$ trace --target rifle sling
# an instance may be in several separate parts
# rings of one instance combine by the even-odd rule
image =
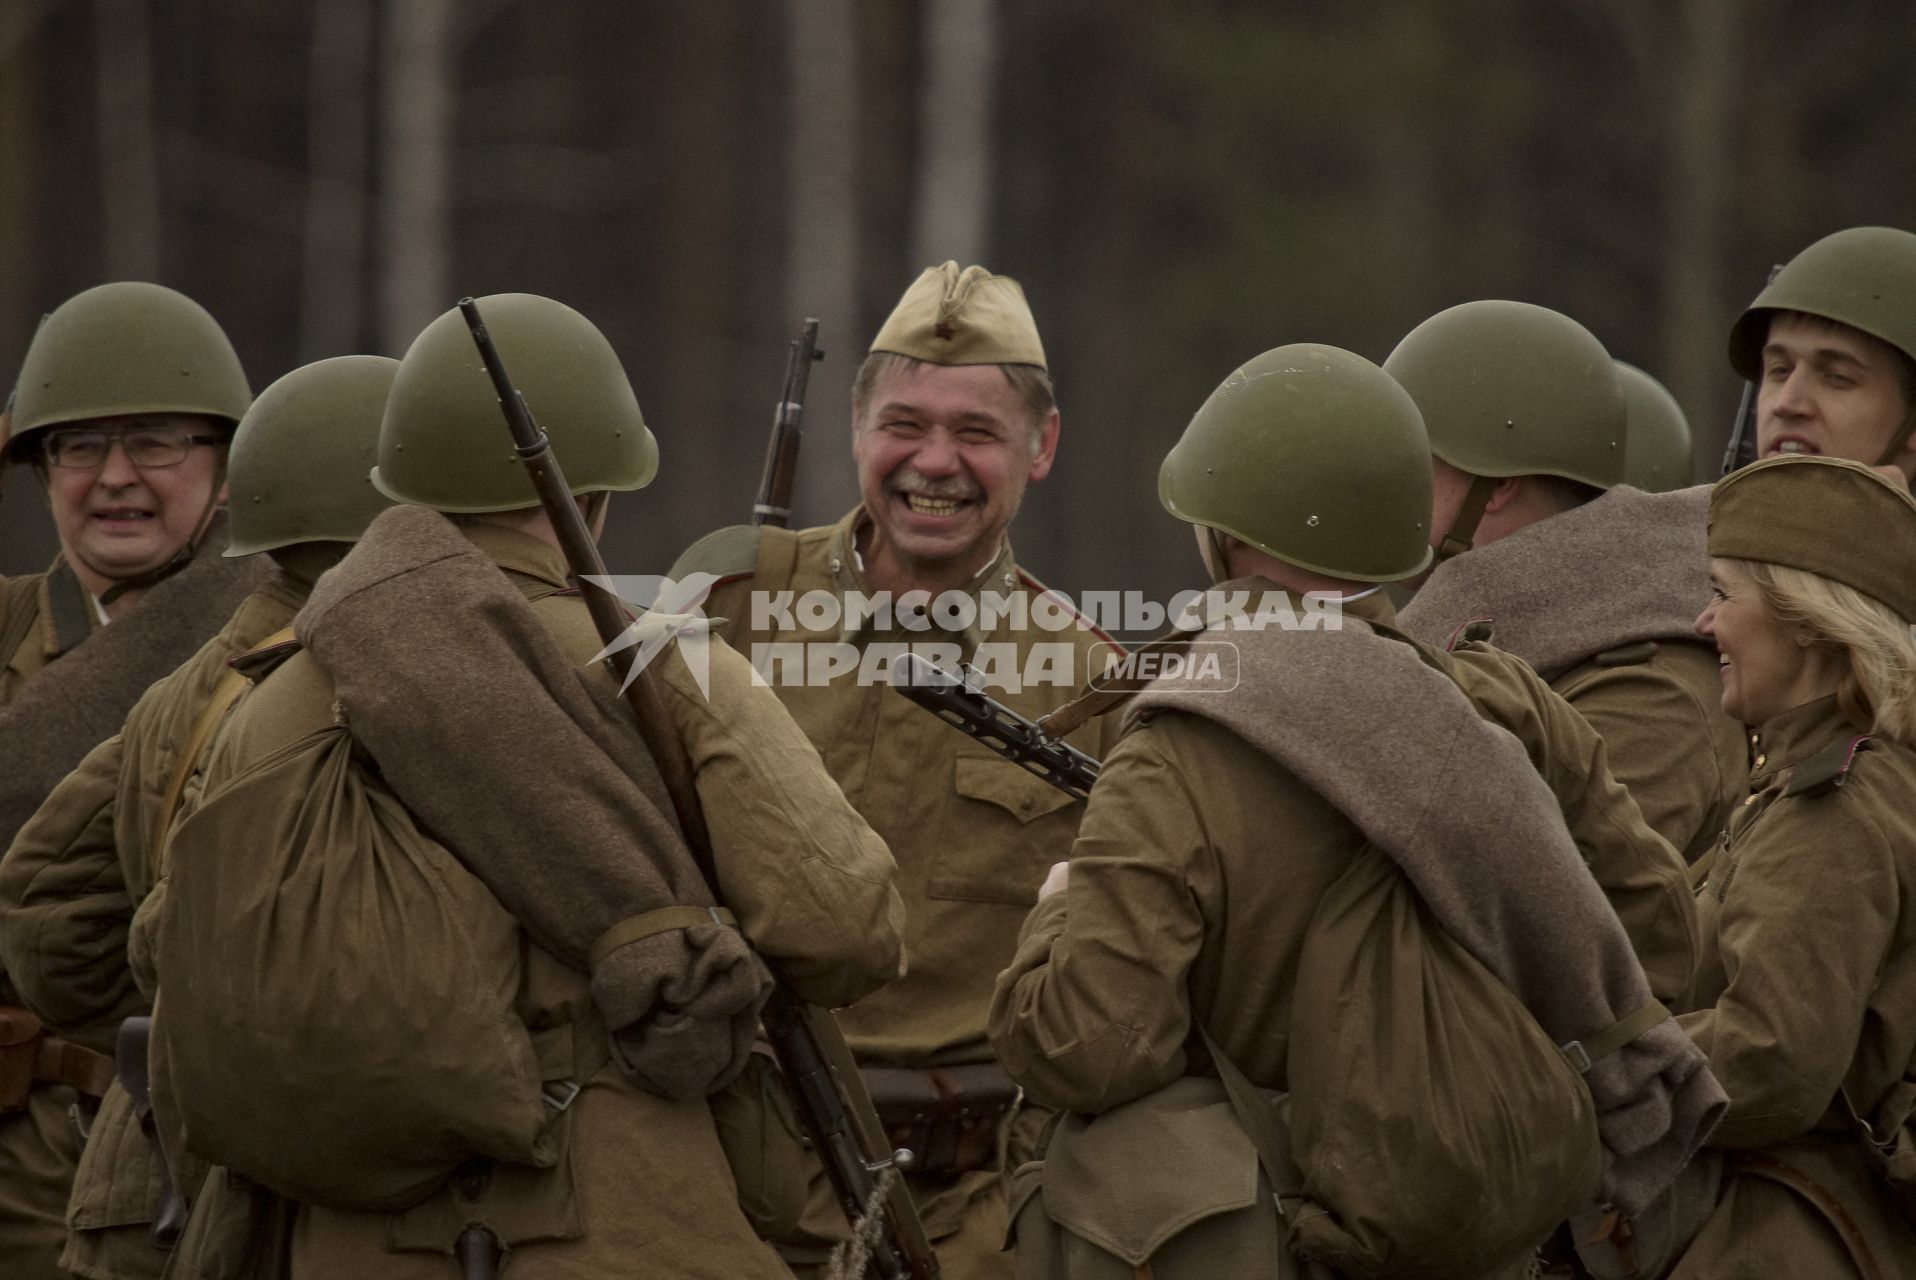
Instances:
[[[184,746],[177,758],[152,829],[150,851],[150,865],[156,878],[164,871],[163,858],[167,836],[184,796],[185,787],[200,763],[200,759],[217,726],[248,684],[247,676],[229,667],[222,674],[207,702],[196,719]],[[293,628],[289,625],[252,647],[256,650],[271,648],[294,638]]]

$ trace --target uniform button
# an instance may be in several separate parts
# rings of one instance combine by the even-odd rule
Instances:
[[[1746,807],[1755,803],[1758,796],[1752,795],[1747,797],[1743,803]]]
[[[1767,758],[1766,754],[1759,754],[1755,759],[1755,765],[1760,768],[1766,764]]]

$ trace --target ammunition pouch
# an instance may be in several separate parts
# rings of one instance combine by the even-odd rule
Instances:
[[[113,1060],[77,1044],[48,1034],[40,1019],[29,1010],[16,1006],[0,1006],[0,1114],[24,1110],[36,1085],[67,1085],[97,1100],[113,1081]]]
[[[910,1172],[917,1177],[946,1178],[996,1166],[999,1130],[1020,1099],[1020,1089],[996,1063],[922,1069],[863,1067],[859,1070],[890,1145],[913,1152]]]

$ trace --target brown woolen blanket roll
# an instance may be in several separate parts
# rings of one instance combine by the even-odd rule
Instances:
[[[673,1098],[706,1093],[728,1081],[745,1063],[771,977],[740,933],[715,922],[656,933],[592,959],[593,945],[614,925],[671,905],[710,906],[715,902],[670,812],[669,799],[615,684],[567,654],[512,581],[442,514],[399,506],[382,514],[340,566],[321,578],[295,623],[296,634],[333,681],[345,721],[417,820],[470,868],[543,947],[591,977],[592,998],[611,1033],[616,1060],[643,1088]]]

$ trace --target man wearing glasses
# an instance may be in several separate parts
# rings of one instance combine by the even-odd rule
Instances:
[[[64,774],[119,725],[143,689],[188,657],[223,624],[261,575],[251,560],[220,560],[226,444],[252,397],[238,358],[221,328],[196,302],[161,286],[123,281],[86,290],[47,315],[24,358],[11,406],[9,431],[0,419],[5,462],[30,464],[42,482],[62,551],[46,573],[0,579],[0,786],[0,850]],[[10,1278],[55,1278],[78,1142],[73,1116],[76,1099],[101,1093],[112,1069],[107,1043],[72,1044],[49,1036],[0,972],[0,1251]]]
[[[31,463],[42,479],[63,550],[46,575],[8,579],[0,589],[0,704],[11,702],[27,679],[86,638],[95,627],[132,607],[150,586],[184,565],[203,536],[220,499],[225,441],[250,402],[250,391],[232,346],[211,316],[188,298],[157,285],[127,282],[99,286],[74,297],[46,318],[23,362],[13,404],[5,461]]]

